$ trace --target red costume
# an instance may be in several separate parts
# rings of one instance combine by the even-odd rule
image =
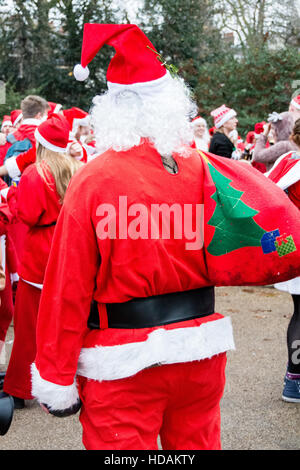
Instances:
[[[231,320],[214,311],[213,285],[236,285],[262,283],[274,277],[273,268],[280,279],[299,271],[300,223],[291,223],[288,213],[296,210],[279,189],[247,165],[189,149],[189,159],[173,151],[179,172],[170,174],[164,167],[160,153],[150,141],[145,139],[126,150],[109,150],[93,160],[79,170],[70,183],[56,227],[46,271],[37,324],[37,355],[32,368],[32,394],[54,414],[64,416],[78,410],[79,396],[82,402],[80,418],[83,428],[83,442],[87,449],[156,449],[159,432],[164,449],[220,449],[220,401],[224,387],[225,352],[234,348]],[[86,24],[81,63],[74,68],[74,76],[79,80],[88,77],[87,65],[104,43],[117,49],[107,72],[109,91],[116,102],[132,92],[147,100],[148,94],[156,96],[157,107],[164,91],[173,87],[173,81],[157,58],[153,45],[135,25],[108,25]],[[289,230],[294,240],[296,255],[288,253],[281,260],[277,252],[264,254],[261,241],[275,228]],[[265,185],[271,190],[275,207],[273,212],[265,201]],[[195,292],[200,296],[188,313],[187,306]],[[139,97],[134,102],[138,107]]]

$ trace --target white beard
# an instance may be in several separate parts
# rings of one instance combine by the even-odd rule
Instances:
[[[140,144],[143,138],[149,139],[161,155],[170,155],[175,152],[182,153],[184,147],[193,141],[193,134],[190,121],[197,113],[197,105],[191,100],[189,91],[182,79],[170,79],[162,92],[151,95],[143,95],[130,90],[125,90],[117,94],[109,91],[94,98],[91,113],[91,123],[95,133],[97,153],[102,153],[109,149],[117,151],[125,151]]]

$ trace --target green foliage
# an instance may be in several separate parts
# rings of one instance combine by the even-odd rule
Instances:
[[[269,113],[275,111],[280,112],[287,111],[293,92],[293,81],[300,80],[299,59],[299,51],[293,48],[276,50],[269,50],[265,47],[255,55],[248,54],[244,57],[236,57],[230,51],[222,55],[213,63],[206,63],[201,65],[198,70],[198,81],[195,87],[195,94],[200,112],[212,126],[212,119],[209,114],[212,109],[224,103],[237,111],[239,122],[239,131],[244,138],[248,131],[253,129],[254,123],[266,119]]]
[[[147,35],[163,59],[182,76],[194,91],[200,114],[211,124],[210,111],[224,103],[238,111],[240,135],[245,136],[256,122],[266,118],[269,112],[286,110],[292,95],[292,82],[300,79],[299,52],[295,47],[271,49],[267,39],[263,44],[238,50],[225,43],[220,25],[216,20],[216,2],[212,0],[141,0],[137,3],[140,8],[136,22]],[[77,82],[72,75],[73,66],[80,61],[83,26],[86,22],[111,23],[129,22],[125,1],[121,10],[110,0],[12,0],[8,9],[6,0],[0,0],[0,79],[7,83],[7,104],[0,106],[0,114],[20,106],[20,100],[34,89],[48,100],[58,102],[67,107],[76,105],[88,111],[93,97],[106,89],[106,71],[114,49],[105,45],[90,64],[90,77],[85,82]]]

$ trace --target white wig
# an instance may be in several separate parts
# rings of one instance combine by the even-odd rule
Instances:
[[[111,148],[117,151],[125,151],[140,144],[143,138],[149,139],[161,155],[170,155],[175,152],[184,153],[183,147],[193,141],[193,134],[190,122],[191,118],[195,116],[197,112],[196,104],[192,101],[189,90],[182,79],[169,78],[160,93],[145,94],[127,89],[123,90],[118,93],[109,90],[105,93],[94,98],[91,113],[91,123],[95,134],[97,151],[101,153]]]

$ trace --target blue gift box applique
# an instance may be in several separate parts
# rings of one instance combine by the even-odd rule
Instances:
[[[267,232],[262,236],[261,240],[261,244],[263,251],[264,254],[268,254],[276,251],[276,249],[275,242],[276,238],[280,236],[280,232],[277,228],[276,230],[268,232]]]

